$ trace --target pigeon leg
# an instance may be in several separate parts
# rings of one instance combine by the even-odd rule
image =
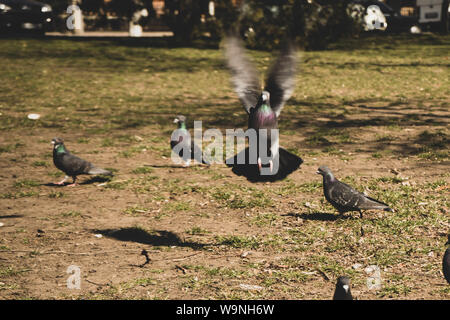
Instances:
[[[73,178],[73,183],[66,186],[70,187],[73,187],[78,185],[76,182],[76,176],[71,177]]]
[[[362,220],[363,216],[362,210],[358,210],[360,214],[360,217]]]
[[[64,185],[64,184],[67,180],[67,179],[70,177],[66,175],[63,180],[62,180],[59,182],[53,184],[60,185]]]

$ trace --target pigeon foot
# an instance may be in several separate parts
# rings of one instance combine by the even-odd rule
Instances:
[[[67,187],[73,187],[78,186],[78,183],[74,183],[67,185]]]

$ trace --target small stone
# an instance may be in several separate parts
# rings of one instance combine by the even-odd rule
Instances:
[[[38,114],[32,113],[27,115],[28,119],[35,120],[39,119],[41,116]]]
[[[246,290],[251,290],[249,291],[253,290],[260,291],[264,289],[263,287],[257,285],[241,284],[240,283],[240,288]]]
[[[352,265],[352,268],[356,270],[356,269],[360,269],[362,266],[362,264],[358,263],[354,263],[356,264]]]

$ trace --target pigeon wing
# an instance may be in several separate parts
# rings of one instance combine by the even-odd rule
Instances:
[[[270,93],[270,105],[278,118],[285,103],[291,96],[295,87],[295,77],[297,65],[297,52],[294,43],[290,40],[285,43],[285,44],[279,56],[272,66],[267,76],[265,90]]]
[[[364,196],[359,192],[355,190],[350,186],[340,181],[336,181],[334,187],[331,191],[331,199],[338,205],[343,208],[347,210],[357,210],[359,205],[361,201]]]
[[[228,67],[231,71],[232,81],[236,92],[247,113],[250,113],[250,109],[256,106],[261,92],[261,88],[260,81],[256,72],[256,68],[254,66],[248,59],[245,54],[245,51],[241,40],[234,35],[227,37],[225,41],[225,54]]]
[[[62,164],[64,168],[64,172],[69,175],[71,175],[88,174],[92,167],[94,166],[89,162],[87,161],[69,153],[64,155],[62,159]]]

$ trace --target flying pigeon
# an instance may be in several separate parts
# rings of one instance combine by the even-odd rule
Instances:
[[[350,186],[336,179],[329,168],[321,165],[316,173],[323,176],[323,186],[325,198],[331,204],[342,214],[349,211],[359,211],[361,219],[362,217],[362,210],[368,210],[375,209],[393,212],[393,211],[388,205],[384,203],[369,197],[362,193],[357,191]]]
[[[445,278],[450,285],[450,247],[448,248],[447,248],[444,254],[443,261],[443,273]],[[446,245],[450,245],[450,233],[448,236],[448,240],[446,244]]]
[[[191,160],[195,159],[197,162],[209,165],[209,162],[204,159],[203,158],[202,150],[197,146],[191,138],[189,133],[186,127],[186,117],[182,115],[178,115],[173,122],[178,124],[178,129],[176,132],[177,134],[172,136],[170,144],[172,149],[179,157],[183,159],[185,168],[190,165]],[[189,152],[183,152],[187,150]]]
[[[292,41],[287,41],[280,54],[272,66],[267,76],[264,89],[261,91],[261,84],[255,68],[245,55],[245,51],[241,40],[235,35],[231,35],[226,38],[225,47],[225,54],[228,66],[231,72],[232,80],[236,93],[248,115],[248,128],[256,130],[257,139],[253,142],[256,146],[250,146],[250,150],[256,150],[257,155],[256,160],[258,171],[262,173],[263,163],[262,155],[267,155],[264,165],[269,165],[268,175],[276,175],[278,170],[282,171],[284,176],[297,169],[303,161],[298,157],[287,152],[280,153],[278,134],[273,136],[271,129],[278,129],[278,118],[285,103],[292,95],[295,85],[295,79],[297,60],[297,53]],[[260,150],[260,139],[266,139],[267,150]],[[278,160],[278,168],[274,171],[274,160]]]
[[[342,276],[338,278],[333,298],[333,300],[353,300],[351,293],[350,285],[350,281],[348,277],[346,276]]]
[[[59,170],[63,171],[66,175],[64,179],[56,184],[63,185],[69,177],[72,177],[73,183],[67,186],[73,186],[77,185],[76,180],[77,176],[86,174],[93,175],[107,175],[111,176],[113,172],[99,168],[95,166],[91,163],[76,156],[71,154],[65,147],[63,139],[59,138],[52,138],[53,150],[53,160],[54,164]]]

